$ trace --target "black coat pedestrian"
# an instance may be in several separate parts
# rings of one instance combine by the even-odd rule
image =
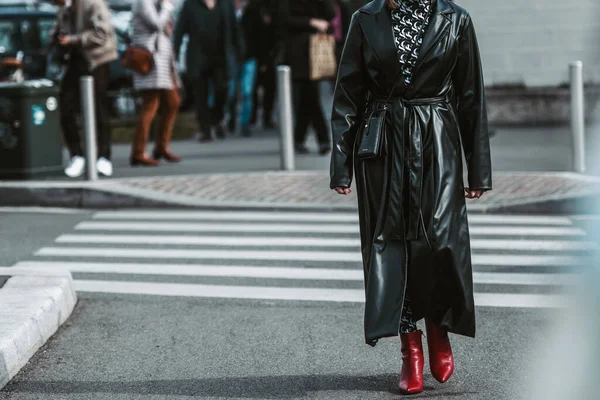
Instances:
[[[366,342],[374,346],[379,338],[397,335],[405,296],[409,294],[415,319],[426,317],[445,330],[468,336],[475,336],[475,321],[470,244],[463,184],[461,143],[467,158],[469,189],[490,190],[492,186],[490,153],[481,63],[474,27],[468,12],[447,0],[435,0],[430,22],[423,41],[410,85],[406,86],[403,79],[394,90],[388,109],[384,153],[381,157],[368,161],[360,161],[354,155],[361,136],[362,119],[370,110],[382,107],[401,72],[393,37],[391,15],[383,0],[374,0],[353,15],[339,70],[332,117],[334,147],[331,168],[331,187],[350,187],[354,168],[356,177],[366,292],[365,327]],[[367,92],[372,94],[367,102]]]
[[[309,24],[311,19],[322,19],[328,21],[332,20],[335,15],[335,10],[333,4],[333,0],[281,0],[281,13],[285,30],[285,63],[291,67],[293,79],[309,80],[310,76],[310,36],[319,32]]]
[[[217,0],[215,10],[209,10],[203,0],[185,0],[179,15],[174,34],[174,50],[178,58],[184,34],[190,35],[186,52],[186,67],[188,76],[193,79],[197,78],[210,69],[224,69],[228,78],[232,77],[237,62],[244,53],[244,46],[242,34],[235,15],[235,10],[231,0]]]

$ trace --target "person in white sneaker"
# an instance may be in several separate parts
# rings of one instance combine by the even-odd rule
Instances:
[[[110,177],[114,171],[110,161],[111,139],[108,105],[108,86],[110,75],[109,63],[118,58],[116,36],[111,23],[110,10],[104,0],[54,0],[55,4],[60,7],[57,17],[57,22],[51,36],[65,51],[68,56],[65,67],[65,73],[61,83],[60,96],[61,126],[71,158],[65,170],[66,175],[73,178],[82,175],[85,169],[80,133],[74,116],[80,113],[80,89],[79,81],[82,76],[88,75],[94,77],[94,90],[96,110],[98,159],[97,164],[98,173]]]

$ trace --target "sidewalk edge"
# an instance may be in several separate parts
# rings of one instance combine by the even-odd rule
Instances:
[[[7,385],[29,361],[34,355],[56,332],[59,328],[70,316],[75,306],[77,299],[71,274],[67,271],[46,271],[42,269],[9,267],[0,269],[0,273],[12,276],[0,290],[0,300],[10,306],[0,311],[0,389]]]

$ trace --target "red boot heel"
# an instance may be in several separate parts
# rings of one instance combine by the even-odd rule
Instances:
[[[423,392],[423,376],[424,360],[421,336],[422,336],[422,330],[410,333],[400,335],[402,347],[401,346],[402,358],[402,367],[399,384],[399,391],[403,394],[415,394]]]
[[[426,319],[427,343],[428,341],[429,359],[431,372],[434,378],[441,383],[445,383],[450,377],[454,370],[454,359],[447,331],[440,329],[433,323]]]

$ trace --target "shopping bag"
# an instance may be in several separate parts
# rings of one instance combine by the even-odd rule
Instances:
[[[335,39],[334,35],[326,34],[312,34],[310,37],[310,59],[309,63],[310,75],[310,80],[317,80],[334,78],[337,71],[337,64],[335,52]]]

